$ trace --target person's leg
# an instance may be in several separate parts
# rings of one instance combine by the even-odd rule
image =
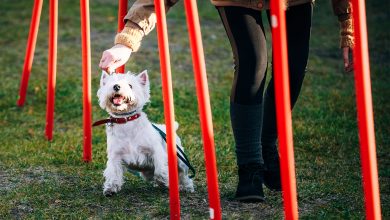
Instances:
[[[290,7],[286,12],[288,53],[290,84],[291,108],[293,108],[298,98],[305,74],[309,51],[309,44],[311,27],[312,9],[312,3],[308,3],[302,5]],[[275,104],[274,82],[274,78],[272,77],[266,90],[264,101],[264,116],[261,143],[262,141],[262,152],[266,168],[264,175],[265,184],[268,188],[281,191],[279,162],[278,151],[276,146],[277,134]]]
[[[262,157],[261,142],[262,115],[263,109],[262,105],[266,68],[267,70],[267,52],[265,35],[260,12],[255,10],[238,7],[219,7],[218,10],[233,50],[235,67],[234,76],[234,80],[231,91],[230,106],[230,113],[232,126],[236,147],[237,162],[239,169],[239,182],[236,195],[236,199],[243,201],[261,201],[264,199],[262,190],[263,174],[263,166],[264,162]]]

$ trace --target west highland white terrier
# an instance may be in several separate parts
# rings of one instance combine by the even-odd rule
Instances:
[[[109,113],[110,118],[105,120],[100,121],[100,124],[106,123],[107,145],[107,166],[104,172],[105,180],[103,194],[107,197],[119,192],[124,182],[123,175],[123,164],[127,165],[129,169],[140,172],[141,176],[146,180],[168,187],[168,164],[166,148],[166,142],[148,119],[146,114],[142,110],[144,105],[150,101],[150,87],[149,78],[146,70],[136,76],[129,72],[125,74],[113,74],[109,75],[103,71],[100,82],[100,87],[97,93],[100,107]],[[188,177],[188,167],[179,159],[179,164],[178,169],[180,185],[180,190],[194,192],[193,180]],[[165,125],[159,124],[153,124],[165,133]],[[182,148],[180,139],[176,134],[176,142],[179,147]],[[178,124],[175,123],[176,131]]]

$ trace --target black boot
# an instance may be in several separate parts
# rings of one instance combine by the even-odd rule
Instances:
[[[263,182],[263,176],[264,168],[259,164],[248,164],[246,165],[239,165],[238,176],[239,174],[239,181],[235,197],[235,199],[241,202],[262,202],[265,200],[262,186]]]
[[[262,115],[263,109],[262,104],[250,105],[244,105],[233,103],[230,106],[231,121],[236,147],[236,153],[238,166],[239,182],[235,198],[240,201],[245,202],[257,202],[264,201],[264,196],[262,186],[263,183],[264,163],[262,155],[261,140]]]
[[[263,145],[263,155],[265,167],[264,176],[264,185],[271,190],[276,191],[280,191],[282,190],[281,185],[280,168],[278,150],[277,151],[276,145],[271,146]]]

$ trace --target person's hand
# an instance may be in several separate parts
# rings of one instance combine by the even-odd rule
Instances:
[[[130,56],[132,51],[129,47],[119,44],[118,44],[103,52],[102,57],[99,64],[99,68],[100,68],[110,74],[111,73],[115,71],[115,69],[125,64],[128,60]]]
[[[343,52],[344,68],[345,72],[349,72],[353,71],[352,50],[350,47],[344,47],[342,48]],[[350,55],[351,53],[351,57]]]

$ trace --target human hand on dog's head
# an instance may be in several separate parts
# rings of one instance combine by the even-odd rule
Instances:
[[[115,71],[115,69],[123,65],[127,62],[130,57],[132,51],[129,47],[119,44],[118,44],[103,52],[102,57],[99,64],[99,68],[100,68],[110,74],[111,73]]]

